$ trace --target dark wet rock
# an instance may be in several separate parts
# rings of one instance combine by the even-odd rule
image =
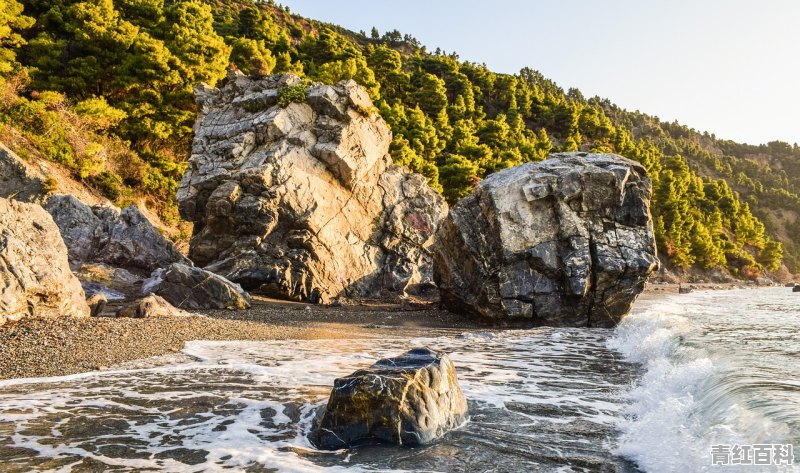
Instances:
[[[197,310],[202,309],[246,309],[250,307],[249,296],[240,286],[220,276],[199,268],[177,263],[166,268],[155,271],[150,279],[145,281],[142,289],[145,294],[153,293],[162,297],[178,308]]]
[[[427,348],[415,348],[398,357],[382,359],[367,369],[357,371],[349,376],[336,379],[327,405],[320,421],[312,436],[312,441],[321,449],[336,449],[374,443],[384,443],[408,446],[416,446],[430,443],[465,422],[468,414],[466,401],[459,386],[454,365],[446,354],[435,352]]]
[[[388,152],[391,139],[389,128],[376,112],[365,90],[351,80],[332,85],[313,84],[308,88],[306,101],[282,107],[277,103],[281,87],[301,84],[301,80],[294,75],[270,76],[258,80],[233,73],[223,88],[197,87],[196,98],[200,109],[189,164],[178,193],[181,215],[195,224],[189,256],[197,265],[240,284],[247,290],[279,298],[326,303],[338,297],[375,297],[400,293],[432,282],[431,251],[434,235],[448,208],[440,196],[428,186],[424,177],[392,164]]]
[[[795,285],[793,289],[793,292],[798,293],[796,292],[800,292],[800,285]]]
[[[150,221],[134,206],[121,209],[107,204],[103,205],[90,206],[70,195],[56,195],[49,198],[45,206],[59,227],[64,241],[68,248],[70,261],[76,266],[86,263],[102,263],[117,267],[142,270],[148,273],[175,262],[187,264],[192,264],[174,246],[170,241],[163,237]]]
[[[438,232],[439,240],[434,258],[434,270],[443,306],[451,311],[467,313],[486,321],[529,321],[537,325],[606,327],[615,325],[630,309],[650,273],[658,267],[651,215],[649,210],[651,187],[644,168],[636,162],[611,154],[562,153],[552,155],[545,161],[525,164],[492,174],[455,205]]]
[[[685,286],[679,286],[678,290],[679,294],[688,294],[693,292],[694,288],[690,286],[689,287]]]
[[[177,308],[161,297],[153,294],[152,294],[120,308],[116,312],[116,317],[139,318],[174,317],[187,316],[194,315]]]
[[[79,281],[71,272],[67,257],[67,249],[52,218],[41,206],[0,198],[0,325],[27,317],[39,317],[52,318],[68,316],[79,317],[88,316],[90,312]]]

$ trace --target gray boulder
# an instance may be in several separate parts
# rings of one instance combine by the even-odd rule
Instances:
[[[327,405],[317,426],[310,439],[321,449],[337,449],[373,443],[384,443],[408,446],[417,446],[427,444],[466,422],[468,413],[467,403],[459,386],[454,365],[446,354],[438,353],[426,348],[416,348],[400,356],[381,360],[365,370],[359,370],[349,376],[336,379]]]
[[[175,263],[166,268],[155,271],[150,279],[146,280],[143,285],[143,291],[146,295],[151,293],[162,297],[175,306],[180,308],[196,310],[201,309],[227,309],[234,310],[250,308],[249,295],[240,286],[220,276],[196,267]]]
[[[129,318],[153,318],[176,317],[190,316],[195,315],[177,308],[161,297],[153,294],[151,294],[128,305],[120,308],[115,313],[116,317],[120,318],[124,317]]]
[[[54,195],[48,199],[45,207],[58,225],[69,252],[70,261],[76,266],[86,263],[102,263],[127,269],[144,271],[148,274],[156,269],[175,263],[191,264],[187,258],[180,254],[171,242],[164,238],[146,217],[133,205],[123,209],[108,205],[89,206],[71,195]]]
[[[435,256],[435,274],[443,306],[451,311],[467,313],[483,320],[524,321],[540,325],[590,327],[614,326],[629,310],[636,297],[643,289],[648,275],[658,267],[651,215],[649,210],[651,187],[644,168],[636,162],[612,154],[561,153],[552,155],[545,161],[525,164],[492,174],[455,205],[438,232],[439,242]]]
[[[79,317],[88,316],[90,311],[85,299],[79,280],[71,273],[67,257],[67,250],[56,226],[49,214],[40,205],[23,203],[0,198],[0,325],[27,317],[40,317],[53,318],[66,316]]]
[[[332,85],[315,84],[308,87],[306,101],[282,107],[278,104],[281,88],[300,84],[300,79],[292,74],[254,79],[232,73],[221,90],[200,86],[195,93],[200,108],[189,165],[179,188],[178,199],[182,216],[195,223],[189,256],[196,264],[242,285],[245,289],[274,297],[325,303],[338,296],[371,297],[400,293],[432,282],[431,248],[434,235],[448,208],[440,196],[427,185],[424,178],[392,164],[388,153],[391,134],[385,122],[376,114],[367,93],[351,80]]]

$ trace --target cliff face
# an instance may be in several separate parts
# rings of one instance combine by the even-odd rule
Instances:
[[[401,292],[432,281],[431,248],[434,233],[448,208],[439,195],[427,186],[424,178],[392,164],[388,154],[391,134],[385,122],[377,115],[365,90],[351,81],[330,85],[316,84],[306,88],[295,75],[272,76],[257,80],[233,73],[221,90],[202,86],[195,91],[201,114],[197,120],[190,162],[177,196],[183,217],[195,222],[189,256],[195,263],[255,291],[282,298],[322,302],[338,296],[374,296],[389,292]],[[294,102],[280,98],[294,92]]]
[[[527,320],[540,325],[593,327],[613,326],[627,313],[650,273],[658,267],[652,219],[649,210],[651,187],[643,167],[637,163],[612,154],[563,153],[551,155],[546,161],[525,164],[495,173],[479,184],[471,195],[456,203],[440,230],[435,260],[435,274],[445,307],[490,320],[506,319]]]

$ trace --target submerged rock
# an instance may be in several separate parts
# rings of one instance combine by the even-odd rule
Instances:
[[[40,317],[53,318],[67,316],[79,317],[88,316],[90,311],[85,299],[79,280],[71,273],[67,257],[67,250],[56,226],[49,214],[40,205],[23,203],[0,198],[0,325],[26,317]]]
[[[195,223],[189,256],[198,265],[242,285],[245,289],[280,298],[326,303],[338,296],[374,297],[386,293],[399,293],[432,280],[431,248],[435,231],[448,210],[442,198],[426,184],[425,178],[392,164],[388,152],[392,136],[385,122],[376,114],[366,91],[351,80],[332,85],[315,84],[308,87],[305,101],[279,106],[280,91],[289,86],[302,87],[301,79],[291,74],[254,79],[232,73],[222,90],[201,86],[195,92],[200,109],[189,164],[177,195],[182,216]]]
[[[222,277],[199,268],[176,263],[171,265],[165,269],[157,270],[150,279],[146,280],[143,285],[144,295],[152,293],[162,297],[177,307],[196,310],[201,309],[246,309],[250,307],[249,296],[238,284],[233,283]]]
[[[552,155],[545,161],[525,164],[492,174],[455,205],[439,230],[434,269],[444,307],[455,312],[464,312],[485,320],[527,320],[539,325],[594,327],[612,327],[627,313],[638,294],[643,290],[648,275],[658,267],[651,215],[649,210],[651,187],[644,168],[636,162],[611,154],[562,153]]]
[[[398,357],[382,359],[367,369],[357,371],[349,376],[336,379],[329,400],[319,424],[312,435],[312,441],[321,449],[337,449],[373,443],[385,443],[408,446],[416,446],[429,443],[467,421],[468,407],[458,382],[454,365],[446,354],[435,352],[427,348],[415,348]]]
[[[139,318],[173,317],[188,316],[195,315],[175,307],[163,298],[157,295],[151,294],[128,305],[120,308],[116,312],[116,317]]]
[[[45,206],[59,227],[65,243],[69,251],[69,258],[74,265],[79,266],[83,263],[102,263],[118,267],[141,270],[147,273],[176,262],[188,264],[192,263],[178,251],[171,242],[164,238],[148,219],[134,205],[123,209],[108,205],[89,206],[71,195],[56,195],[49,198]]]

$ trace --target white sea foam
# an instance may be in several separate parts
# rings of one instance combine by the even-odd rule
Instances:
[[[527,331],[478,332],[462,336],[412,339],[243,342],[189,341],[181,355],[157,360],[152,364],[130,365],[123,369],[63,377],[0,382],[0,428],[10,432],[13,445],[35,451],[34,459],[59,459],[63,472],[88,459],[125,469],[154,468],[167,471],[234,471],[256,466],[294,472],[316,471],[409,470],[448,471],[470,459],[475,448],[485,452],[498,445],[506,458],[490,457],[490,462],[517,465],[536,464],[531,452],[540,452],[548,462],[567,462],[569,453],[607,455],[602,445],[593,446],[599,428],[610,433],[623,405],[615,394],[625,388],[592,366],[615,363],[604,345],[608,331],[538,329]],[[400,451],[373,458],[350,452],[317,452],[306,438],[316,409],[326,401],[334,378],[420,344],[449,352],[459,370],[459,380],[472,409],[472,421],[463,428],[466,437],[441,441],[429,452]],[[193,451],[199,452],[195,461],[187,460]],[[464,451],[453,457],[453,449]]]
[[[642,364],[643,374],[627,395],[629,404],[618,424],[621,434],[616,452],[635,461],[641,468],[650,473],[724,471],[798,471],[797,466],[774,466],[753,470],[754,466],[711,466],[710,446],[717,444],[785,443],[793,441],[785,426],[748,407],[737,386],[737,379],[744,376],[734,358],[721,347],[706,341],[702,335],[709,330],[736,330],[721,323],[725,315],[742,309],[736,305],[751,294],[731,292],[730,307],[720,310],[717,318],[708,323],[709,307],[726,302],[719,294],[713,295],[702,293],[669,298],[646,305],[624,319],[608,342],[608,347],[622,353],[627,360]]]

